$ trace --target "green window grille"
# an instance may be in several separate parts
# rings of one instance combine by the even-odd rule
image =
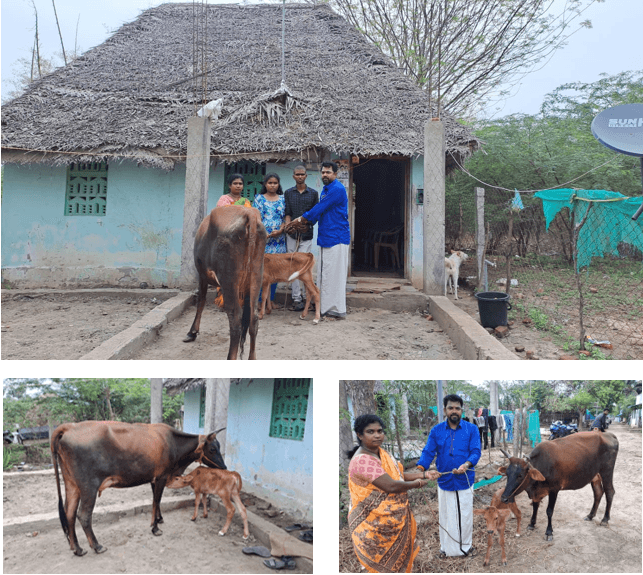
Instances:
[[[260,164],[249,161],[241,161],[231,164],[225,164],[224,195],[229,192],[227,182],[230,174],[238,173],[244,176],[244,189],[241,196],[248,198],[252,203],[256,195],[260,193],[264,177],[266,172],[266,168],[265,164]]]
[[[106,214],[107,188],[107,163],[78,163],[69,165],[67,172],[67,181],[65,207],[65,215],[72,216],[101,216]]]
[[[311,379],[274,379],[274,385],[273,402],[271,420],[270,437],[289,439],[302,441],[304,437],[308,398]]]

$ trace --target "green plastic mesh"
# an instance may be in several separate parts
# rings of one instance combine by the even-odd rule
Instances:
[[[631,218],[641,204],[642,199],[627,197],[617,192],[601,190],[588,190],[556,189],[537,192],[535,196],[543,200],[543,207],[547,229],[559,211],[566,207],[570,209],[570,217],[573,213],[575,223],[582,221],[591,203],[592,208],[586,221],[579,233],[578,246],[577,270],[590,265],[592,257],[603,257],[608,254],[619,256],[618,245],[622,242],[630,244],[643,252],[643,217],[634,222]]]

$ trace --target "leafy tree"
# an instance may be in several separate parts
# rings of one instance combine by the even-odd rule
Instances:
[[[472,231],[475,226],[475,206],[473,187],[485,186],[487,198],[493,200],[485,207],[485,218],[492,228],[497,224],[506,225],[513,194],[499,189],[537,190],[557,187],[570,182],[566,187],[610,190],[633,196],[640,196],[640,168],[638,158],[613,152],[598,142],[592,135],[590,126],[595,115],[605,108],[643,100],[643,70],[623,72],[612,76],[605,75],[597,82],[564,84],[546,96],[538,115],[517,114],[494,120],[480,122],[475,134],[486,144],[465,163],[465,169],[486,184],[481,183],[463,171],[456,171],[446,184],[446,222],[452,222],[446,237],[456,237],[461,226]],[[540,201],[531,194],[521,194],[525,209],[514,213],[514,240],[518,243],[520,256],[524,255],[530,243],[539,240],[538,231],[543,229],[544,218]],[[571,230],[568,220],[559,215],[555,221],[555,229],[567,258],[571,261]]]
[[[565,44],[580,27],[591,28],[590,20],[579,21],[582,12],[596,0],[565,0],[556,4],[545,0],[359,0],[329,0],[330,4],[371,41],[377,45],[399,66],[429,92],[429,98],[435,102],[439,96],[445,110],[456,116],[471,116],[491,99],[505,95],[509,88]]]
[[[148,423],[150,419],[150,379],[137,379],[77,378],[75,379],[11,379],[4,382],[3,421],[23,427],[46,424],[50,419],[55,422],[93,420],[113,420]],[[173,425],[175,419],[179,418],[183,397],[182,393],[173,397],[163,394],[163,414],[164,422]]]

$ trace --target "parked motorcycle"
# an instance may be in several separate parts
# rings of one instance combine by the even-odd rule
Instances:
[[[564,424],[561,420],[555,421],[550,425],[550,434],[549,440],[552,440],[567,436],[578,432],[577,424]]]

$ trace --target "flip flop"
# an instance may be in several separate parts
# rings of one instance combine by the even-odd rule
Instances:
[[[296,563],[294,559],[290,556],[282,556],[282,559],[275,559],[273,558],[264,560],[263,563],[269,568],[277,570],[286,569],[292,570],[296,568]]]
[[[311,543],[313,542],[313,531],[314,530],[310,529],[309,530],[303,531],[298,535],[298,538],[303,541]]]
[[[298,530],[311,529],[310,525],[300,523],[296,523],[296,524],[291,525],[284,528],[287,532]]]
[[[246,547],[241,550],[245,554],[254,554],[258,555],[262,557],[270,557],[271,553],[268,549],[262,546],[254,546],[250,547]]]

